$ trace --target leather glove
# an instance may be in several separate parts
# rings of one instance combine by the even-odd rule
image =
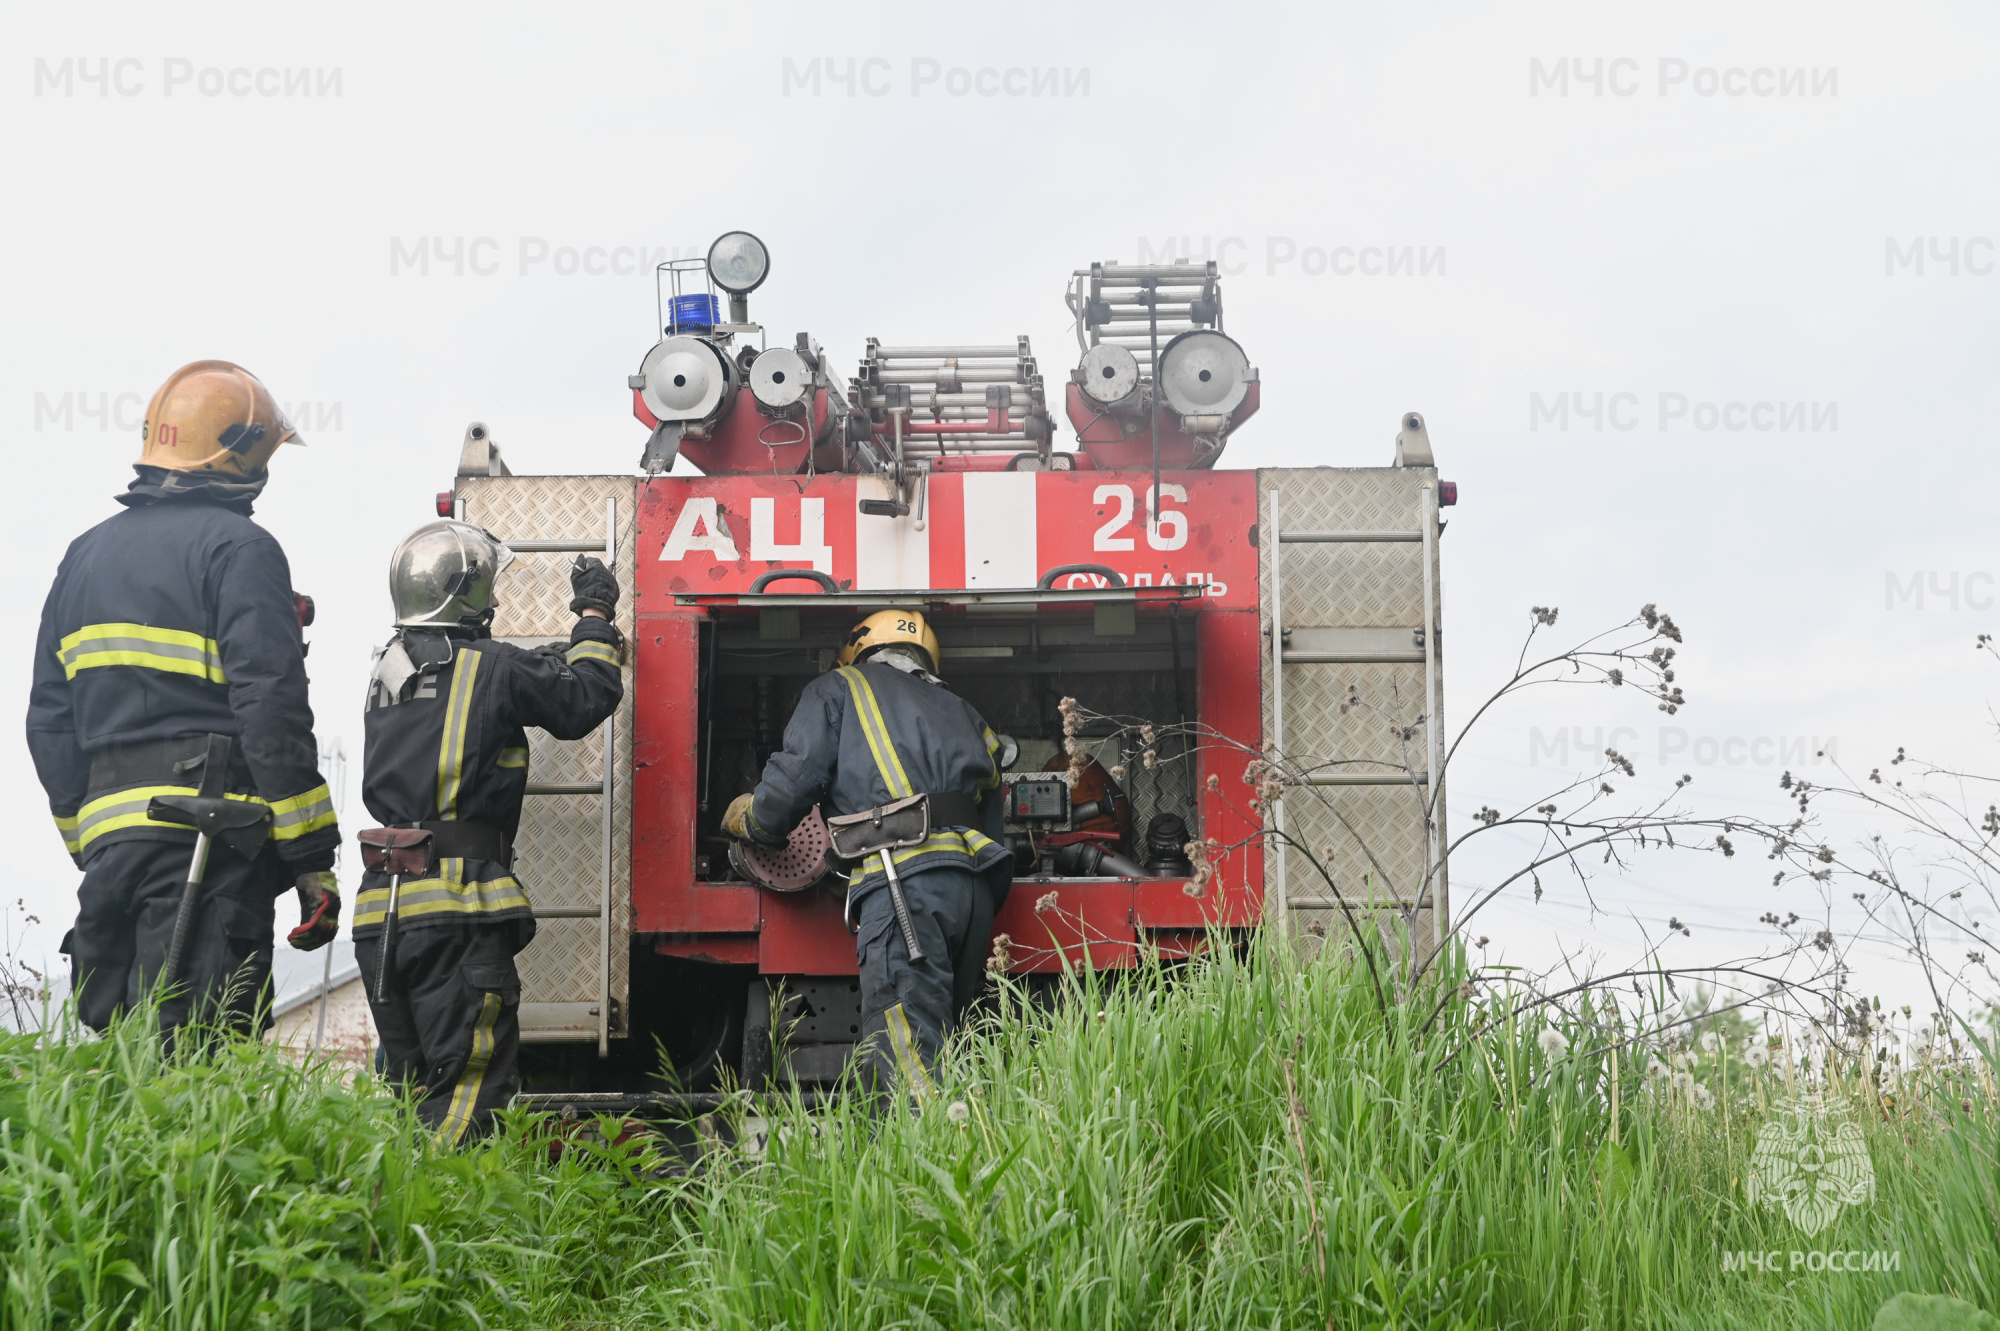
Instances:
[[[299,951],[312,951],[332,942],[338,933],[340,902],[336,876],[330,871],[315,871],[297,875],[294,887],[300,903],[301,924],[287,935],[288,944]]]
[[[614,615],[620,592],[616,577],[600,559],[590,556],[579,556],[571,568],[570,575],[573,597],[569,607],[573,614],[589,609],[599,610],[609,618]]]
[[[748,821],[754,798],[753,794],[746,793],[736,797],[727,808],[722,820],[722,829],[728,835],[738,839],[748,841],[752,839],[748,827]]]

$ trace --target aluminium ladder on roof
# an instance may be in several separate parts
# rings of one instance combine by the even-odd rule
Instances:
[[[1272,801],[1270,816],[1275,837],[1267,856],[1278,925],[1289,932],[1290,911],[1428,904],[1433,910],[1435,937],[1441,941],[1448,927],[1445,878],[1441,865],[1442,796],[1433,786],[1433,776],[1443,771],[1443,730],[1436,722],[1440,707],[1438,616],[1437,484],[1434,476],[1420,485],[1415,530],[1287,530],[1282,523],[1282,490],[1276,486],[1267,490],[1269,546],[1269,604],[1271,620],[1271,747],[1278,762],[1287,762],[1284,689],[1285,667],[1336,664],[1421,664],[1424,668],[1425,770],[1414,772],[1311,772],[1285,779],[1288,784],[1318,787],[1417,786],[1424,798],[1423,881],[1415,898],[1290,897],[1286,877],[1285,809],[1283,800]],[[1284,624],[1283,547],[1287,544],[1336,545],[1420,545],[1422,565],[1422,621],[1414,635],[1420,642],[1406,647],[1385,645],[1380,639],[1395,630],[1347,630],[1348,647],[1291,648],[1295,627],[1302,637],[1314,629]],[[1355,635],[1372,633],[1374,641],[1353,643]]]
[[[596,919],[599,923],[597,957],[597,994],[586,1015],[593,1018],[599,1057],[608,1056],[612,1005],[612,924],[616,870],[616,822],[615,817],[617,716],[616,711],[601,724],[602,767],[600,780],[587,782],[528,782],[527,796],[595,795],[601,798],[600,851],[598,862],[598,901],[595,907],[534,907],[535,919]],[[603,536],[555,539],[500,539],[516,554],[553,553],[598,553],[615,573],[617,567],[618,501],[614,496],[606,496]],[[591,1037],[562,1028],[530,1031],[524,1021],[522,1038],[547,1042]],[[465,518],[465,499],[456,500],[456,517]],[[543,1008],[568,1005],[541,1004]]]

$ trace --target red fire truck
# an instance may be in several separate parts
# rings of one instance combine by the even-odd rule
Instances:
[[[1028,337],[912,347],[871,339],[845,382],[809,334],[773,344],[747,308],[771,267],[762,242],[738,231],[657,273],[660,338],[628,379],[635,417],[648,431],[636,476],[512,476],[484,423],[467,428],[454,487],[438,506],[492,531],[522,555],[503,586],[496,635],[531,644],[565,631],[568,555],[599,553],[624,583],[619,625],[632,645],[624,707],[599,735],[570,744],[537,734],[516,864],[535,901],[540,934],[520,958],[529,1091],[550,1103],[611,1104],[653,1092],[698,1093],[732,1076],[750,1085],[829,1085],[848,1063],[860,1021],[854,942],[843,922],[841,880],[816,860],[775,887],[733,857],[718,820],[732,797],[753,787],[799,696],[855,620],[884,607],[922,608],[943,642],[942,674],[1012,744],[1008,832],[1017,882],[997,921],[1017,975],[1130,966],[1148,949],[1184,954],[1214,926],[1246,930],[1276,920],[1310,938],[1341,904],[1397,912],[1426,935],[1441,927],[1447,895],[1437,856],[1444,801],[1430,790],[1440,683],[1438,508],[1456,497],[1437,477],[1422,417],[1405,412],[1387,468],[1240,469],[1217,465],[1261,401],[1258,374],[1226,326],[1215,264],[1089,265],[1069,278],[1079,355],[1060,396],[1073,442],[1061,440]],[[1255,758],[1277,756],[1301,795],[1265,808],[1244,772]],[[1328,874],[1279,847],[1276,831],[1316,852]]]

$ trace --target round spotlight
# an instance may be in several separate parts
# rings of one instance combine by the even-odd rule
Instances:
[[[1234,412],[1247,395],[1250,369],[1246,354],[1234,340],[1217,331],[1200,329],[1179,334],[1161,351],[1158,375],[1160,392],[1167,405],[1183,416],[1226,416]]]
[[[1138,387],[1139,369],[1136,359],[1130,351],[1116,344],[1102,343],[1086,351],[1079,367],[1083,391],[1093,400],[1107,406],[1123,401]]]
[[[642,399],[655,418],[663,422],[702,421],[714,414],[723,401],[731,380],[728,363],[711,344],[693,336],[677,335],[662,339],[645,357],[640,370]]]
[[[745,295],[753,291],[764,282],[769,273],[770,261],[767,249],[758,238],[748,232],[734,231],[723,235],[713,243],[707,257],[707,268],[711,277],[719,287],[734,295]]]
[[[795,405],[805,398],[812,386],[811,372],[797,351],[786,347],[772,347],[760,353],[751,364],[748,378],[751,390],[758,403],[773,410],[782,410]]]

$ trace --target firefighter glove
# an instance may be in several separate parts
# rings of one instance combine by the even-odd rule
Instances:
[[[609,617],[613,615],[619,595],[619,589],[615,576],[601,560],[590,556],[580,556],[571,567],[570,578],[573,594],[570,609],[572,613],[580,613],[586,610],[596,609]]]
[[[296,950],[312,951],[332,942],[338,933],[340,902],[336,876],[331,871],[316,871],[299,874],[294,882],[301,909],[301,924],[287,935],[288,944]]]
[[[727,808],[722,820],[722,828],[725,833],[738,839],[747,841],[751,839],[748,824],[754,795],[745,793],[736,797]]]

